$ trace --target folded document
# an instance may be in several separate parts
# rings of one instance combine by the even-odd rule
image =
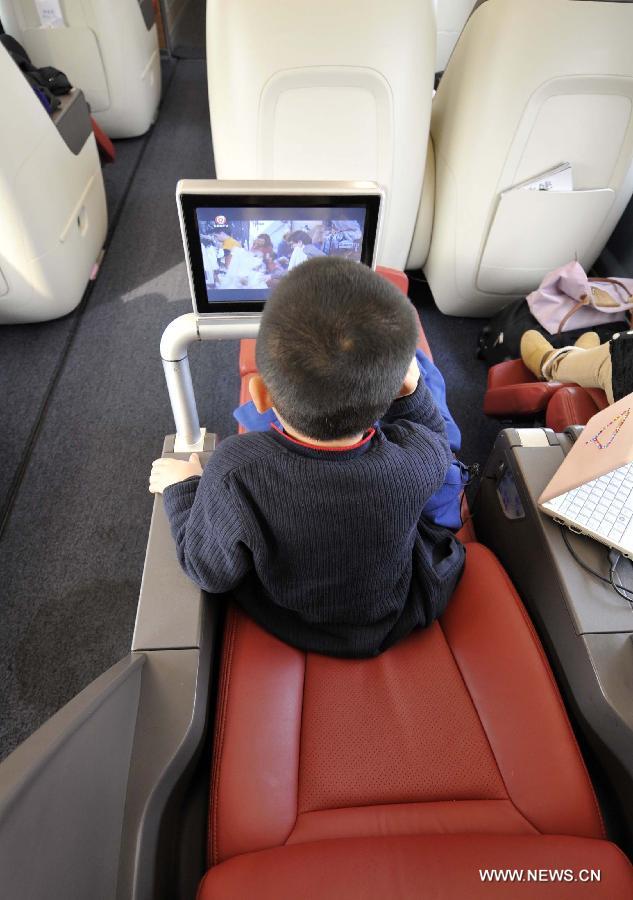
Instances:
[[[572,167],[570,163],[563,163],[547,171],[534,178],[522,182],[506,190],[502,193],[507,193],[518,190],[559,191],[573,191]]]

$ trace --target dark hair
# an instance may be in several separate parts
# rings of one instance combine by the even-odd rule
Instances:
[[[348,437],[365,430],[384,415],[398,393],[417,345],[418,321],[414,307],[397,288],[362,264],[338,257],[320,258],[307,261],[294,269],[279,282],[265,306],[256,345],[257,366],[281,417],[300,433],[318,440],[330,440]]]
[[[298,230],[291,233],[288,238],[288,243],[302,242],[305,245],[309,245],[311,242],[311,238],[307,231],[302,230]]]

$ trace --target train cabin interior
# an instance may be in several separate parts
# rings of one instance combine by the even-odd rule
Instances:
[[[551,272],[567,265],[624,291],[618,322],[626,332],[633,280],[633,3],[628,0],[277,0],[0,0],[0,893],[4,900],[314,900],[633,899],[633,565],[616,524],[633,503],[633,419],[624,396],[613,413],[605,390],[539,378],[511,348],[508,310],[520,311]],[[153,459],[208,461],[228,437],[247,429],[240,415],[257,369],[256,338],[271,285],[312,254],[344,256],[370,266],[416,308],[422,376],[456,422],[457,522],[447,523],[465,549],[464,571],[443,616],[370,658],[346,658],[297,649],[261,627],[230,592],[207,594],[180,567],[162,496],[146,489]],[[543,511],[543,493],[572,455],[583,471],[565,492],[624,469],[630,505],[613,489],[597,539]],[[618,463],[598,470],[580,464],[595,449],[609,450],[620,434]]]

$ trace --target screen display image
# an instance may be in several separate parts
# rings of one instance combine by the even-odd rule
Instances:
[[[275,284],[294,268],[312,257],[339,256],[361,262],[366,213],[365,207],[309,208],[276,208],[233,208],[197,207],[196,216],[208,303],[229,301],[239,295],[242,300],[262,301],[268,297]]]

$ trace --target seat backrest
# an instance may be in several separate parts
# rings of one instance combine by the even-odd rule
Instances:
[[[488,0],[471,15],[453,53],[434,100],[431,131],[436,161],[435,213],[431,246],[425,269],[436,303],[447,314],[486,315],[535,288],[548,271],[576,257],[588,269],[605,245],[633,191],[633,3],[568,0]],[[572,191],[509,191],[514,186],[543,174],[562,163],[571,163],[573,182]]]
[[[51,118],[8,52],[0,44],[0,83],[3,87],[3,100],[0,107],[0,323],[40,321],[65,315],[79,303],[106,236],[107,216],[103,177],[87,106],[80,92],[76,91],[64,98],[63,107]]]
[[[403,269],[408,253],[419,207],[426,154],[435,61],[435,21],[433,0],[395,0],[388,8],[377,0],[322,0],[318,3],[289,4],[263,4],[245,0],[207,0],[207,60],[210,114],[217,176],[224,179],[372,180],[387,188],[387,201],[382,236],[378,249],[379,264]]]
[[[53,66],[65,72],[72,84],[82,89],[99,124],[110,137],[131,137],[144,133],[154,120],[160,95],[161,79],[157,28],[152,0],[66,0],[60,7],[63,18],[55,27],[42,27],[42,5],[33,0],[0,0],[0,17],[6,32],[22,43],[36,66]]]
[[[443,72],[447,64],[461,32],[475,4],[475,0],[436,0],[437,34],[436,61],[436,72]]]

